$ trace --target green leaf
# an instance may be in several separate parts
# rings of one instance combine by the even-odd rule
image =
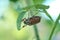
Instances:
[[[27,11],[24,11],[20,13],[17,19],[17,29],[20,30],[21,29],[21,25],[22,19],[24,16],[26,12]]]
[[[33,5],[33,1],[31,0],[26,0],[26,5],[28,6]]]
[[[34,4],[40,4],[44,2],[46,0],[33,0]]]
[[[37,9],[48,9],[50,7],[42,4],[39,4],[35,6]]]
[[[42,4],[45,0],[33,0],[34,5],[36,5],[35,8],[40,9],[48,9],[50,7]]]
[[[42,4],[38,4],[36,5],[31,5],[20,9],[23,10],[27,10],[31,8],[36,7],[38,9],[48,9],[50,7]]]
[[[17,2],[19,0],[10,0],[10,2]]]

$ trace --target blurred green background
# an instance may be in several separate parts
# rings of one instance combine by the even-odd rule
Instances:
[[[27,26],[24,28],[22,28],[19,32],[17,28],[17,23],[16,23],[19,13],[21,10],[21,8],[23,8],[27,6],[27,4],[28,3],[29,3],[28,6],[30,5],[34,5],[33,4],[32,0],[5,0],[0,0],[0,40],[36,40],[35,33],[34,32],[33,25],[31,26]],[[41,22],[37,24],[37,26],[39,34],[41,40],[48,40],[48,38],[50,34],[50,32],[54,24],[54,23],[55,22],[59,14],[60,10],[60,5],[58,4],[60,4],[59,0],[41,0],[39,1],[35,0],[36,4],[40,4],[39,3],[41,4],[48,5],[50,6],[48,10],[47,8],[48,13],[50,14],[54,21],[54,22],[51,22],[52,21],[48,18],[49,17],[45,15],[47,14],[42,13],[43,14],[38,13],[40,14],[37,14],[42,16]],[[52,40],[60,40],[60,19],[59,22],[53,35]],[[32,1],[30,3],[28,1]],[[23,26],[23,22],[22,25],[20,26]],[[26,1],[28,2],[26,4]],[[25,17],[27,15],[26,13]],[[36,3],[36,1],[37,1],[37,2]]]

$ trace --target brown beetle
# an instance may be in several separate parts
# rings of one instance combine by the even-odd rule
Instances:
[[[24,24],[28,25],[32,25],[36,24],[40,22],[41,18],[40,16],[33,16],[27,19],[24,19]],[[24,26],[23,25],[23,27],[24,27]]]

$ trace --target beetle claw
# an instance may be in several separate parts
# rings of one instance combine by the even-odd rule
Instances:
[[[24,25],[23,28],[26,26],[28,25]]]

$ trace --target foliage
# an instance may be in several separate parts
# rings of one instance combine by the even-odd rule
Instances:
[[[22,12],[21,12],[18,17],[17,20],[17,29],[20,30],[21,28],[20,29],[21,25],[22,19],[24,16],[26,12],[26,11]]]
[[[17,2],[19,0],[9,0],[12,2]]]
[[[33,9],[32,8],[36,8],[37,10],[42,9],[43,11],[46,14],[46,16],[48,16],[52,22],[54,22],[51,16],[49,15],[49,13],[46,11],[46,9],[49,9],[49,6],[46,6],[46,5],[40,4],[43,3],[43,0],[33,0],[34,5],[30,5],[30,3],[29,2],[30,0],[28,1],[28,0],[26,0],[28,6],[23,8],[21,8],[21,10],[20,10],[21,11],[21,10],[26,10],[26,11],[23,11],[19,13],[18,18],[17,18],[17,28],[19,30],[21,29],[21,22],[23,17],[24,17],[25,14],[26,14],[27,10]],[[60,15],[58,17],[55,22],[50,34],[51,33],[48,40],[51,40],[52,39],[52,37],[57,25],[60,18]],[[38,33],[38,30],[36,25],[34,25],[35,35],[36,35],[37,40],[40,40],[40,38]],[[16,2],[17,0],[14,1],[14,0],[11,0],[11,1]],[[40,2],[42,2],[40,3]],[[33,11],[33,10],[32,10]],[[34,13],[33,13],[34,14]]]

